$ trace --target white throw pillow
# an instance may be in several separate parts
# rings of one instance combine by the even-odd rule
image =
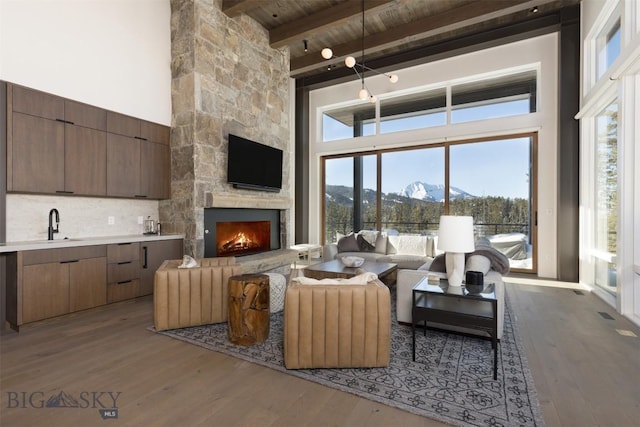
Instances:
[[[481,255],[472,255],[467,258],[465,266],[465,271],[477,271],[482,272],[484,276],[488,273],[491,267],[491,262],[488,257]]]
[[[198,263],[193,257],[186,255],[184,255],[182,264],[177,267],[180,268],[191,268],[198,267]]]

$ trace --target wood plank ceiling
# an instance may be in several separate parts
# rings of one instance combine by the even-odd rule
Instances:
[[[545,14],[554,13],[564,7],[576,5],[581,0],[341,0],[222,0],[222,11],[232,18],[244,13],[260,23],[269,33],[271,48],[289,48],[291,66],[290,73],[294,78],[314,76],[336,67],[344,67],[344,58],[350,55],[361,61],[363,47],[365,62],[463,36],[514,23],[523,22]],[[324,47],[331,47],[336,58],[328,61],[323,59],[320,53]],[[363,6],[364,10],[364,39],[363,34]]]

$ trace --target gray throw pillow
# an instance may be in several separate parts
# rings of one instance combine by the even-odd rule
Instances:
[[[359,252],[360,250],[357,240],[354,234],[350,234],[340,239],[337,243],[337,248],[339,253],[342,252]]]
[[[359,234],[357,238],[357,242],[359,247],[359,250],[363,252],[371,252],[375,250],[375,246],[373,245],[363,236]]]

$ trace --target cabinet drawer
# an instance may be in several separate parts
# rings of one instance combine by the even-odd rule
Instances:
[[[59,262],[64,262],[92,258],[104,257],[106,254],[106,247],[103,245],[98,245],[96,246],[87,246],[67,248],[46,249],[27,251],[23,251],[23,265],[29,265]]]
[[[107,286],[107,303],[111,303],[124,300],[135,298],[138,294],[139,285],[140,281],[137,279],[133,279],[135,280],[131,280],[118,283],[109,283]]]
[[[107,283],[115,283],[129,280],[138,279],[140,276],[140,269],[139,260],[133,261],[128,261],[117,263],[107,265]]]
[[[140,246],[139,242],[133,242],[129,243],[107,245],[107,261],[109,264],[130,261],[134,261],[139,260],[140,254]]]

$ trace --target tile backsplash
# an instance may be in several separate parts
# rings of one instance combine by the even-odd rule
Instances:
[[[112,236],[143,234],[143,225],[138,223],[139,216],[145,219],[149,216],[154,220],[158,220],[158,200],[140,200],[52,196],[13,194],[6,194],[6,242],[41,240],[46,240],[49,214],[51,208],[57,208],[60,217],[59,232],[54,235],[54,239]],[[109,217],[113,217],[113,224],[109,224]]]

